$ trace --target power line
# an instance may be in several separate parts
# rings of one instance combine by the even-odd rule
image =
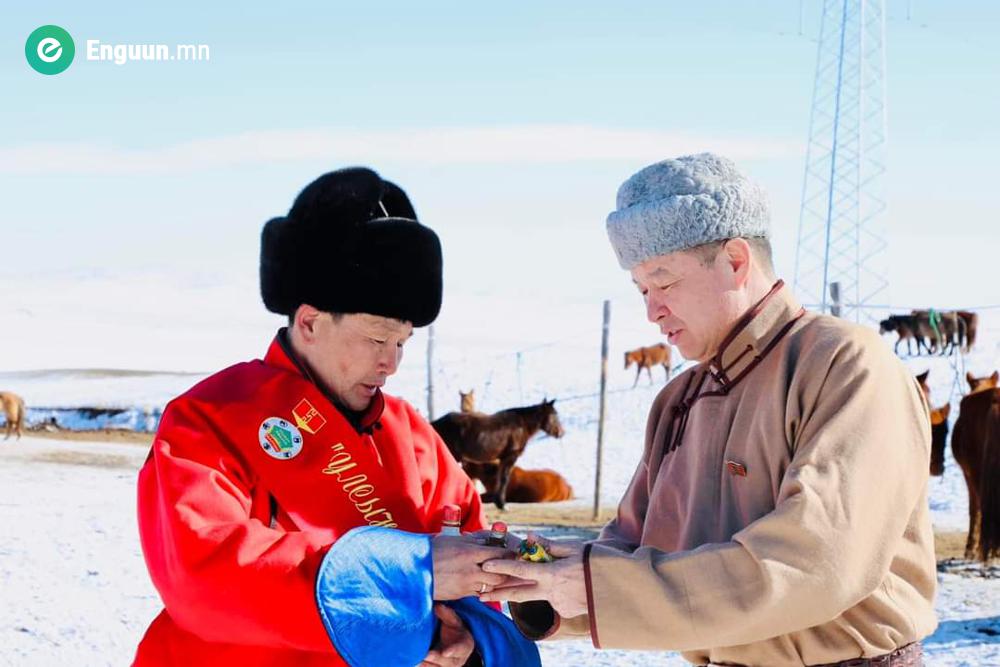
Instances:
[[[887,311],[906,310],[927,310],[928,306],[924,305],[920,306],[911,306],[880,304],[879,305],[867,304],[849,304],[845,303],[844,306],[864,310],[883,310]],[[978,311],[1000,309],[1000,304],[992,304],[994,305],[976,306],[946,307],[935,307],[935,310],[942,312],[958,310],[969,311]],[[812,304],[803,304],[806,308],[817,310],[821,309],[821,304],[810,303]]]

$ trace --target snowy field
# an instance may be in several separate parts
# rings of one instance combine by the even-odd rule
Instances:
[[[135,525],[135,475],[146,454],[142,446],[25,438],[0,444],[0,665],[128,665],[140,636],[160,605],[143,566]],[[592,306],[540,312],[531,328],[553,342],[532,345],[510,339],[471,336],[467,327],[449,336],[448,326],[438,332],[434,377],[436,414],[457,408],[458,390],[475,389],[480,409],[490,411],[554,397],[567,434],[562,439],[540,438],[530,444],[519,463],[526,468],[553,467],[574,485],[576,499],[569,502],[589,507],[593,500],[596,445],[599,329]],[[147,429],[167,400],[204,377],[204,373],[161,373],[122,371],[27,371],[0,372],[0,388],[16,389],[27,399],[32,424],[55,417],[62,427]],[[937,604],[941,625],[925,645],[929,665],[1000,665],[1000,572],[956,561],[943,567]],[[644,376],[632,390],[633,372],[621,369],[622,351],[657,340],[647,327],[616,327],[612,337],[601,496],[602,505],[613,505],[624,491],[640,454],[647,408],[664,381],[662,368],[654,371],[654,384]],[[982,376],[1000,366],[1000,322],[996,313],[985,319],[979,345],[960,368],[950,359],[913,358],[905,361],[914,372],[931,369],[932,402],[936,407],[951,400],[954,420],[963,386],[957,379],[965,367]],[[586,642],[542,644],[545,665],[683,665],[677,654],[596,651]],[[930,504],[937,530],[966,530],[967,502],[963,477],[948,452],[946,475],[930,481]],[[426,412],[425,334],[421,331],[408,348],[409,358],[387,388]],[[487,328],[502,320],[516,324],[516,314],[496,307],[482,318]],[[78,408],[124,409],[117,417],[96,417]],[[264,354],[269,334],[263,334],[257,354]]]
[[[136,534],[134,491],[135,474],[145,457],[145,447],[133,445],[71,442],[28,438],[0,445],[0,587],[0,665],[45,667],[67,664],[83,666],[127,665],[145,628],[161,606],[146,574]],[[927,640],[928,665],[1000,665],[1000,572],[957,562],[939,575],[940,586],[937,606],[941,623],[937,633]],[[542,643],[543,663],[550,666],[621,665],[677,666],[687,664],[675,654],[594,650],[587,642]],[[948,504],[941,494],[954,485],[938,484],[933,491],[948,511],[934,516],[949,518],[960,500]]]

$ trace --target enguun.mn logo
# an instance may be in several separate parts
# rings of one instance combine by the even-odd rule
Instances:
[[[41,74],[52,75],[65,71],[73,61],[75,53],[75,45],[72,38],[67,31],[57,25],[46,25],[38,28],[29,35],[25,45],[25,55],[30,66]]]

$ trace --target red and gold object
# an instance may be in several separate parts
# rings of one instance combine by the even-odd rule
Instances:
[[[443,515],[442,526],[440,534],[444,535],[461,536],[461,507],[456,504],[445,504],[442,511]]]
[[[507,526],[504,522],[498,521],[492,524],[491,531],[489,536],[486,541],[486,545],[506,548]]]

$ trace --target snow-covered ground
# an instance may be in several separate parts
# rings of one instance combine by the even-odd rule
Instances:
[[[135,475],[145,456],[145,447],[110,443],[86,443],[28,438],[0,443],[0,639],[0,665],[19,667],[71,664],[83,666],[127,665],[144,630],[161,605],[148,579],[138,544],[135,517]],[[1000,572],[956,562],[941,573],[937,607],[941,623],[937,632],[926,641],[927,665],[1000,665]],[[542,643],[543,664],[553,666],[597,665],[617,667],[623,665],[677,666],[686,664],[677,654],[595,650],[586,642]],[[942,484],[934,493],[938,496],[948,488]]]
[[[135,526],[135,473],[145,457],[145,448],[132,445],[70,442],[29,438],[0,444],[0,665],[127,665],[136,643],[160,604],[143,567]],[[599,333],[599,311],[589,306],[567,305],[559,310],[537,309],[528,327],[549,343],[532,345],[501,332],[500,323],[521,326],[516,313],[478,303],[476,323],[493,332],[492,337],[472,334],[472,323],[454,331],[445,326],[438,333],[433,377],[436,414],[458,408],[458,390],[475,389],[480,409],[491,411],[554,397],[567,434],[561,439],[539,438],[529,445],[519,464],[527,468],[557,468],[574,486],[577,504],[588,506],[593,502],[598,403]],[[0,388],[15,389],[27,399],[30,422],[38,423],[52,417],[68,428],[147,428],[167,401],[204,377],[202,373],[162,373],[119,371],[18,371],[0,373]],[[1000,581],[995,572],[960,564],[949,564],[940,575],[939,631],[926,641],[927,665],[1000,665]],[[600,502],[612,506],[623,493],[640,455],[647,408],[664,381],[662,368],[655,371],[653,384],[644,376],[632,390],[633,372],[620,367],[623,350],[657,341],[657,336],[641,324],[641,313],[629,313],[636,326],[618,325],[613,329]],[[542,644],[545,665],[685,665],[675,653],[597,652],[584,642]],[[968,521],[965,483],[949,451],[945,476],[930,481],[930,505],[937,530],[965,530]],[[408,359],[387,389],[426,411],[426,373],[422,357],[427,334],[420,332],[408,347]],[[932,404],[953,403],[952,417],[957,416],[961,387],[951,360],[923,357],[905,360],[914,372],[931,369]],[[977,376],[1000,367],[1000,312],[984,318],[979,345],[963,362]],[[124,409],[118,417],[93,416],[78,408]],[[264,334],[257,354],[262,355],[269,341]]]

